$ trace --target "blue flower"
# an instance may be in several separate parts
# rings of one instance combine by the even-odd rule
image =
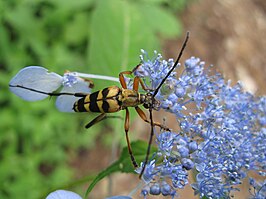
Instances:
[[[167,153],[169,156],[174,145],[175,140],[177,136],[175,133],[169,132],[164,132],[160,134],[157,137],[156,143],[158,144],[158,150],[163,153]]]
[[[266,180],[265,180],[261,182],[259,182],[252,178],[249,178],[249,184],[250,184],[252,188],[250,188],[250,192],[252,197],[250,198],[253,199],[265,199],[266,191]],[[253,191],[252,189],[253,187]]]
[[[79,195],[71,191],[65,190],[57,190],[49,194],[46,198],[47,199],[81,199],[83,198]],[[129,196],[111,196],[113,197],[104,198],[107,199],[133,199]]]
[[[196,177],[196,181],[190,185],[200,197],[217,198],[227,198],[237,191],[236,185],[241,184],[244,178],[248,176],[248,171],[254,171],[262,176],[266,176],[266,147],[265,143],[266,137],[266,97],[257,97],[243,90],[240,82],[232,86],[230,81],[226,81],[221,74],[211,72],[211,67],[205,67],[205,63],[198,58],[192,57],[186,60],[184,66],[178,65],[179,72],[173,72],[168,78],[155,97],[161,102],[160,108],[175,115],[177,123],[179,127],[177,132],[174,131],[157,133],[156,143],[158,147],[158,151],[153,156],[153,160],[148,164],[143,177],[145,184],[145,188],[141,191],[145,194],[145,198],[148,194],[155,195],[161,194],[177,197],[176,192],[189,184],[188,177],[188,170],[192,169],[197,172]],[[155,51],[153,58],[149,58],[148,54],[142,50],[141,60],[142,64],[139,70],[135,71],[135,75],[141,77],[149,87],[155,90],[174,64],[172,59],[167,60],[162,60],[162,56]],[[254,188],[253,198],[259,198],[265,194],[265,182],[260,184],[253,179],[251,184]]]
[[[65,73],[63,77],[62,85],[63,84],[65,86],[71,87],[76,83],[78,82],[77,77],[78,76],[73,76],[75,75],[69,73]]]
[[[57,190],[49,194],[46,198],[47,199],[82,199],[82,197],[75,193],[70,191],[64,190]]]
[[[155,160],[153,160],[148,163],[147,164],[144,172],[142,176],[142,179],[147,183],[151,181],[156,174],[158,172],[155,169]],[[141,172],[144,165],[143,164],[142,162],[140,166],[136,171],[138,173],[140,173]]]

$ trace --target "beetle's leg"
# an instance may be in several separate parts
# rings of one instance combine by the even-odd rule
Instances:
[[[89,128],[95,124],[105,119],[106,119],[106,113],[102,113],[99,115],[91,121],[85,126],[85,128]]]
[[[132,71],[126,71],[119,73],[119,78],[120,84],[123,86],[121,87],[126,89],[127,87],[125,79],[125,76],[123,75],[133,75],[131,74],[139,68],[142,64],[138,64]],[[136,85],[140,83],[141,86],[143,90],[148,91],[152,89],[147,88],[144,83],[140,77],[135,77],[134,80],[133,86],[133,90],[138,91],[138,85]]]
[[[139,77],[135,77],[133,83],[133,89],[134,91],[138,91],[140,79]]]
[[[110,115],[112,116],[107,115],[104,113],[101,114],[95,118],[85,126],[85,128],[89,128],[98,123],[104,120],[104,119],[113,118],[123,119],[122,117],[118,116],[114,116]]]
[[[144,83],[142,79],[139,78],[139,81],[143,90],[148,91],[152,90],[148,88],[147,88]]]
[[[119,75],[119,80],[122,87],[122,88],[127,89],[127,87],[124,75],[131,75],[132,73],[132,71],[123,71],[125,72],[120,72]]]
[[[83,78],[85,82],[88,82],[89,84],[89,86],[88,87],[92,89],[93,87],[94,89],[94,82],[92,80]]]
[[[143,90],[148,91],[152,90],[153,89],[147,88],[142,79],[138,77],[139,79],[139,83],[140,83]],[[131,73],[134,73],[138,68],[142,66],[142,64],[138,64],[132,71]]]
[[[138,166],[138,165],[133,154],[129,138],[128,134],[129,128],[129,113],[128,108],[125,108],[126,112],[126,116],[124,126],[125,131],[126,135],[126,139],[128,148],[128,151],[133,165],[136,169]]]
[[[141,68],[142,63],[138,64],[137,67],[136,65],[132,71],[132,73],[136,71],[140,66]]]
[[[124,74],[125,75],[132,75],[132,73],[136,70],[138,70],[136,69],[142,65],[143,64],[140,64],[136,66],[133,70],[134,71],[128,71],[120,72],[119,75],[119,80],[122,86],[122,88],[126,89],[127,87],[125,80]],[[147,88],[141,78],[137,77],[134,78],[133,86],[133,90],[138,91],[138,84],[140,83],[143,89],[143,90],[148,91],[146,90],[151,90]]]
[[[143,90],[147,91],[151,89],[147,88],[141,78],[137,77],[134,78],[133,86],[133,90],[138,91],[138,86],[140,82],[142,89],[143,87]],[[119,75],[119,80],[122,86],[122,88],[126,89],[127,88],[124,75],[131,75],[132,73],[132,71],[123,71],[125,72],[121,72]]]
[[[146,115],[137,105],[135,108],[139,116],[146,122],[150,124],[153,123],[154,126],[157,126],[167,131],[169,131],[171,130],[167,127],[157,122],[152,122],[148,120]]]
[[[119,78],[121,85],[122,83],[120,78],[124,79],[124,75],[133,75],[131,74],[139,68],[137,67],[139,67],[143,64],[139,64],[131,71],[124,71],[119,73]]]

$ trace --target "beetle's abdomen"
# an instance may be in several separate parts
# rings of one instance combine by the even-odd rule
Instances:
[[[80,99],[74,103],[73,110],[76,112],[94,112],[109,113],[116,112],[120,110],[121,110],[121,101],[119,101],[119,95],[121,95],[121,91],[119,87],[115,86],[111,86],[95,92],[88,95]]]

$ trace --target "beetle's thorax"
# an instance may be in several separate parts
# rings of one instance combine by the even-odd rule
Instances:
[[[123,89],[122,87],[121,92],[120,98],[119,100],[121,101],[122,105],[121,104],[122,109],[126,108],[127,107],[133,107],[137,106],[141,104],[140,97],[140,93],[139,93],[136,91],[128,89]]]
[[[145,94],[142,94],[136,91],[128,89],[124,89],[122,88],[121,90],[121,94],[118,100],[121,101],[122,106],[121,104],[122,109],[126,108],[127,107],[135,107],[139,105],[143,104],[144,107],[148,109],[151,108],[157,110],[160,104],[159,101],[154,98],[152,94],[152,93],[149,92]]]

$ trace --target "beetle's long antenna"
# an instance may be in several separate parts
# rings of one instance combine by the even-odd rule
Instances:
[[[57,96],[66,95],[78,97],[85,97],[86,95],[87,94],[79,93],[69,93],[65,92],[59,93],[51,93],[38,90],[31,88],[25,87],[21,85],[9,85],[9,87],[15,87],[31,91],[38,93],[47,95],[52,96]]]
[[[179,61],[185,48],[189,38],[189,30],[186,35],[186,37],[181,49],[180,53],[179,53],[178,57],[175,62],[174,65],[164,78],[156,89],[153,94],[153,97],[155,97],[158,92],[160,88],[166,80],[170,74],[171,74],[178,64]]]
[[[149,112],[151,124],[151,132],[150,134],[148,146],[145,159],[143,165],[142,169],[140,173],[139,178],[141,178],[145,170],[146,166],[148,162],[150,151],[153,138],[154,134],[154,125],[153,121],[152,108],[149,108]]]

